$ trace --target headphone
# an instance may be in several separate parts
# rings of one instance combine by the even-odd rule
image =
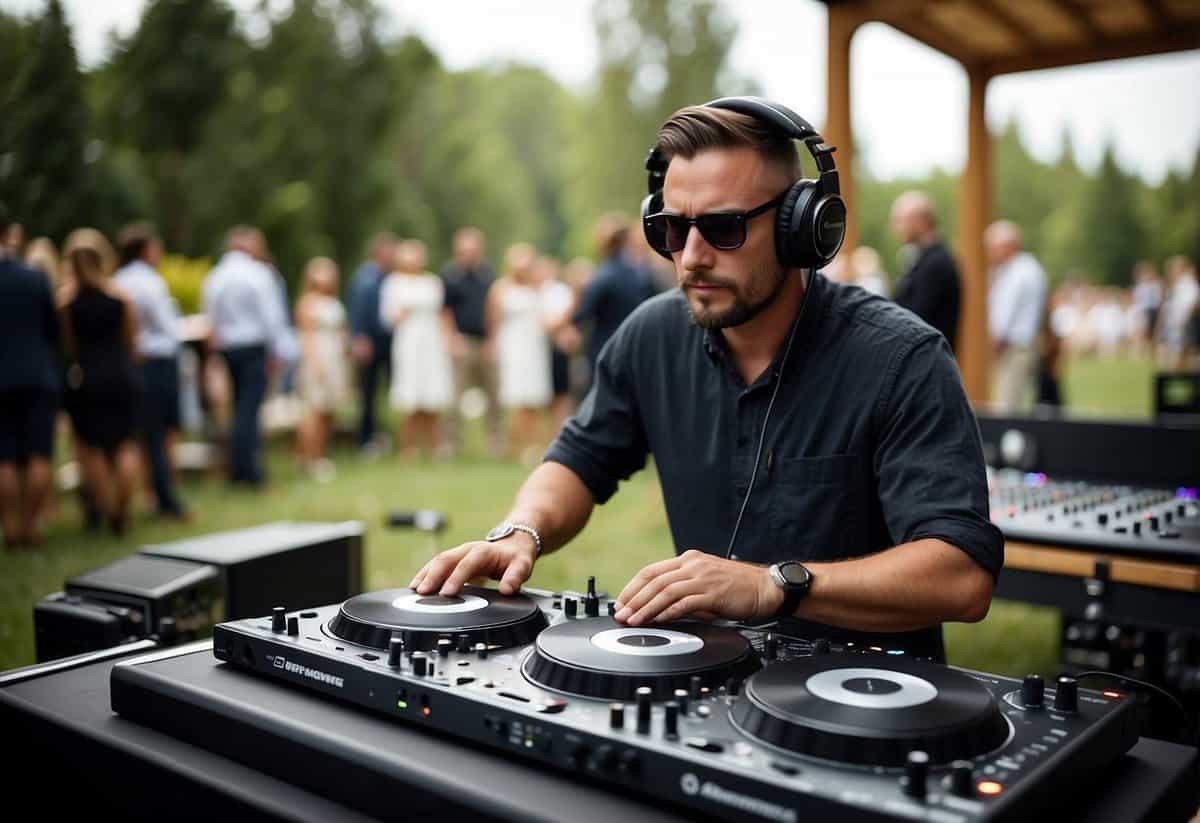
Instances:
[[[815,162],[819,173],[817,180],[801,179],[792,184],[777,209],[775,232],[775,247],[778,260],[785,268],[818,269],[829,263],[841,248],[845,235],[846,207],[840,195],[839,179],[832,156],[836,148],[826,144],[822,136],[805,120],[789,108],[757,96],[724,97],[707,103],[705,107],[724,109],[746,115],[770,126],[782,136],[801,141]],[[661,211],[663,206],[663,187],[669,162],[655,144],[644,163],[648,173],[648,195],[642,202],[643,231],[647,231],[646,218]],[[655,249],[663,258],[672,259],[672,254]]]

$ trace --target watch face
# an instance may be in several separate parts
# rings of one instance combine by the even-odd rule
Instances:
[[[492,529],[486,536],[486,540],[493,541],[501,539],[511,534],[514,530],[514,526],[508,522],[503,522]]]
[[[811,575],[808,569],[798,562],[783,562],[778,567],[781,575],[788,585],[795,586],[803,586],[809,583]]]

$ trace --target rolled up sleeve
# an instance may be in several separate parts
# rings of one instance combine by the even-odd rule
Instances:
[[[961,549],[995,577],[1003,566],[1004,548],[1002,533],[989,519],[986,470],[977,423],[966,396],[954,357],[944,337],[932,335],[898,353],[887,376],[877,413],[880,441],[875,460],[880,500],[889,531],[896,544],[927,538],[939,538]]]

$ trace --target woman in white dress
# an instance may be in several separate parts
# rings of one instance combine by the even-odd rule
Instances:
[[[542,291],[535,277],[536,254],[532,246],[521,242],[510,248],[506,256],[506,274],[494,283],[487,297],[487,321],[489,337],[493,340],[498,364],[498,395],[501,406],[510,411],[508,454],[528,459],[543,445],[540,431],[540,417],[552,399],[549,340],[547,335]]]
[[[310,260],[304,272],[304,290],[296,305],[296,318],[299,335],[300,358],[298,379],[300,396],[305,407],[305,416],[298,431],[298,452],[314,476],[324,481],[332,477],[332,465],[326,457],[326,449],[333,430],[335,411],[345,400],[349,386],[347,357],[346,312],[337,296],[339,275],[336,263],[325,256]]]
[[[432,453],[441,454],[438,429],[439,416],[448,408],[453,398],[453,379],[448,342],[453,329],[452,317],[444,305],[444,287],[440,278],[426,270],[427,258],[425,245],[418,240],[405,240],[398,245],[395,260],[396,270],[386,278],[381,291],[380,307],[382,323],[393,329],[392,358],[391,406],[405,415],[398,435],[405,455],[416,455],[423,445]]]

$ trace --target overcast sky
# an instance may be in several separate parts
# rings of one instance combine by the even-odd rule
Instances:
[[[1042,160],[1057,157],[1064,128],[1069,129],[1080,163],[1094,169],[1106,141],[1115,143],[1120,165],[1158,183],[1169,168],[1190,170],[1200,141],[1200,50],[1191,52],[1000,77],[989,85],[988,112],[993,129],[1015,116],[1028,145]],[[852,115],[856,134],[874,173],[885,178],[922,173],[936,166],[959,171],[965,159],[966,77],[957,64],[880,23],[860,28],[852,47]],[[576,90],[586,89],[597,63],[589,0],[382,0],[390,13],[389,34],[415,30],[453,70],[510,59],[539,65]],[[814,0],[725,0],[726,9],[740,27],[731,58],[737,72],[755,79],[767,95],[791,106],[817,125],[825,118],[825,7]],[[108,31],[131,32],[145,0],[65,0],[83,65],[91,67],[105,58]],[[41,10],[44,0],[0,0],[0,9],[24,13]],[[236,8],[250,7],[253,0],[232,0]]]

